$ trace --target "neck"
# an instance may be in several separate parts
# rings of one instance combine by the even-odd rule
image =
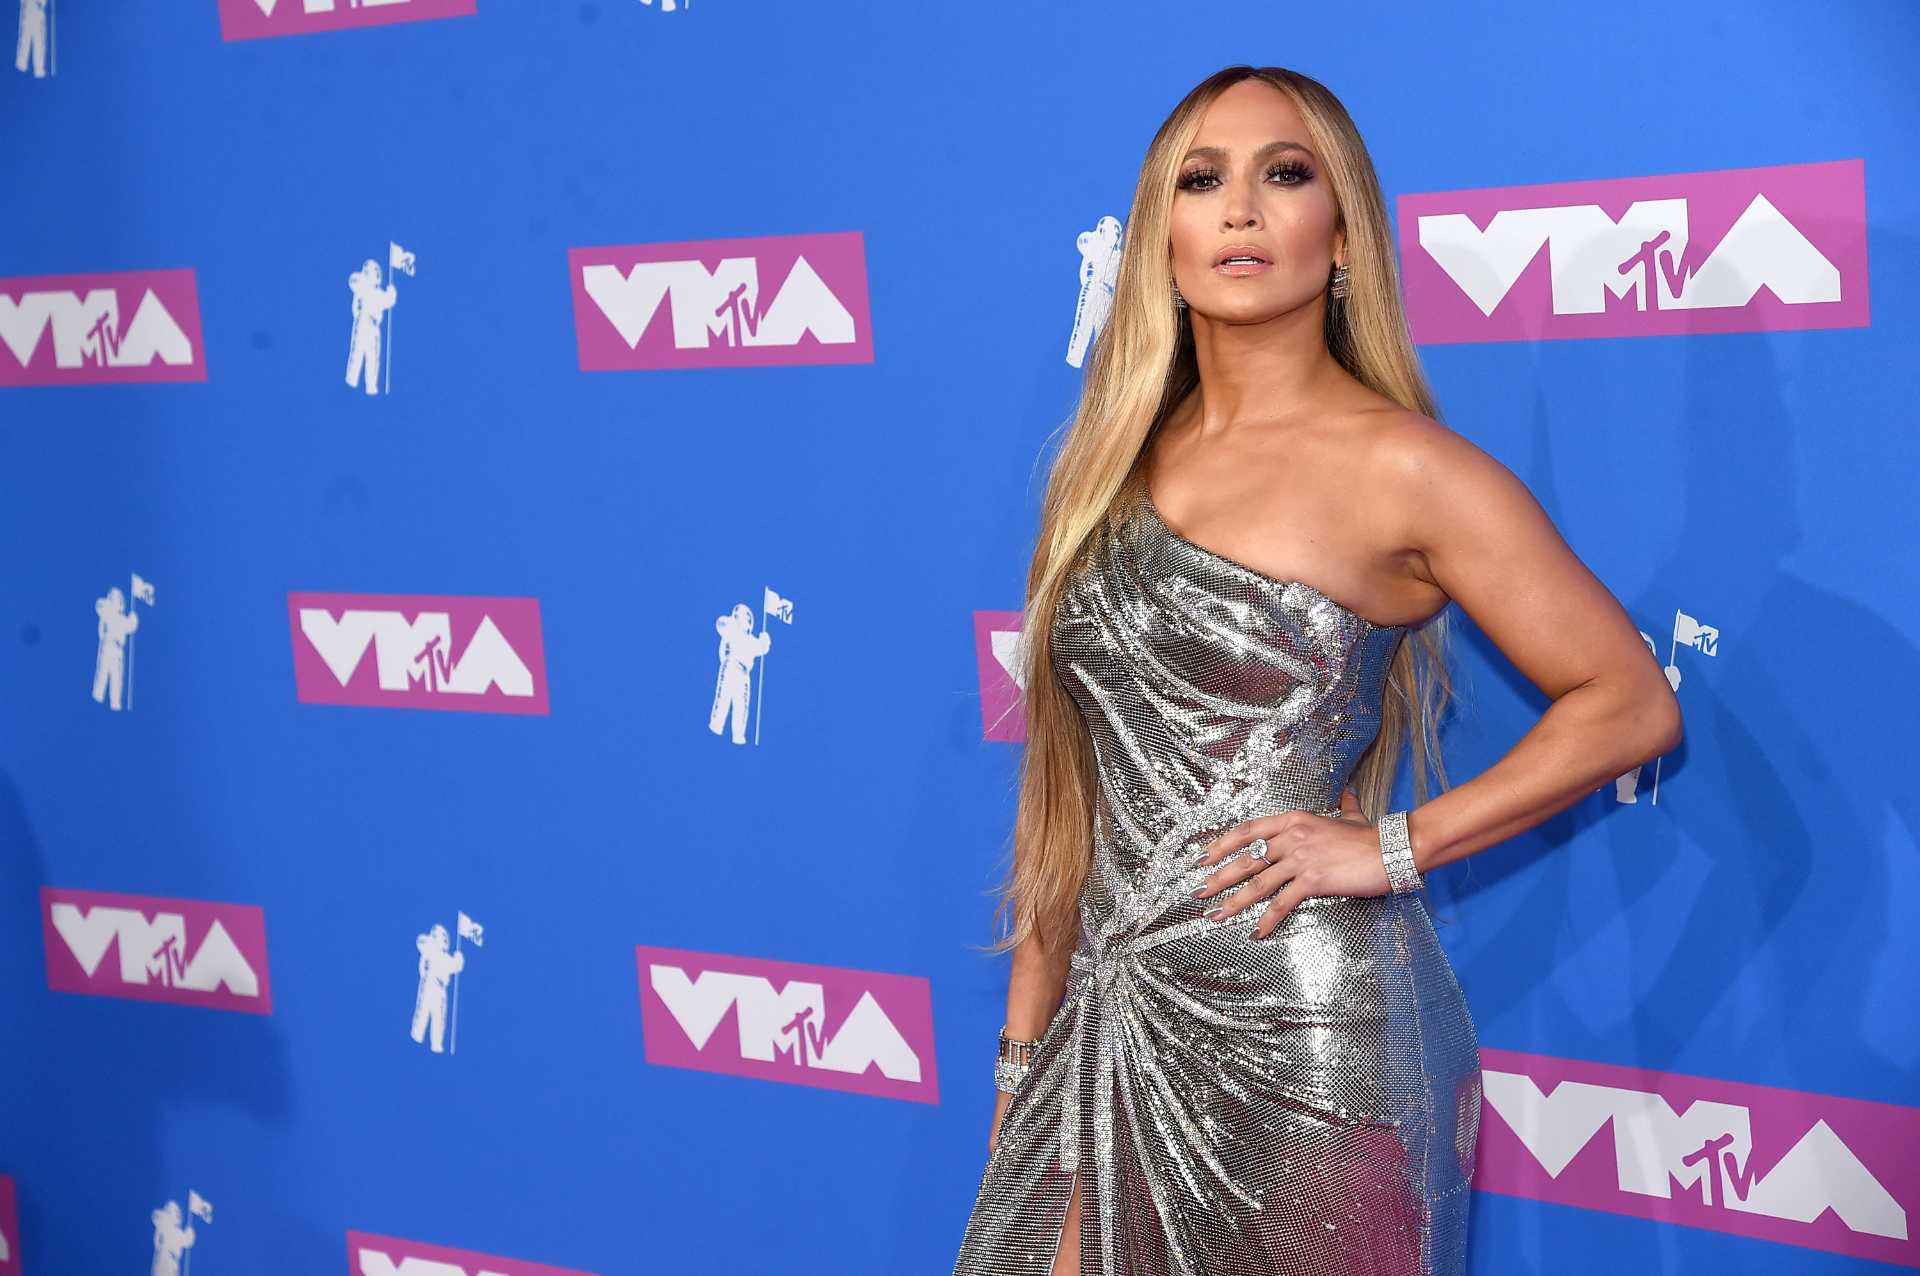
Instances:
[[[1241,324],[1195,316],[1192,322],[1199,384],[1194,396],[1192,430],[1204,438],[1254,422],[1270,425],[1316,414],[1347,374],[1327,349],[1324,338],[1324,299],[1260,323]]]

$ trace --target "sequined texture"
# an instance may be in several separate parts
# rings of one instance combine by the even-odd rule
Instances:
[[[1080,1273],[1104,1276],[1449,1275],[1464,1270],[1469,1183],[1482,1095],[1477,1042],[1468,1008],[1420,895],[1305,898],[1265,940],[1249,936],[1268,900],[1219,921],[1201,916],[1239,888],[1196,900],[1198,848],[1244,819],[1296,809],[1334,810],[1361,754],[1375,737],[1386,674],[1407,627],[1376,625],[1303,582],[1273,579],[1186,540],[1164,523],[1137,479],[1123,519],[1102,538],[1065,593],[1051,633],[1054,665],[1082,711],[1093,741],[1098,775],[1093,868],[1079,896],[1081,932],[1063,999],[1007,1108],[962,1240],[954,1276],[1046,1276],[1051,1270],[1076,1177],[1081,1187]]]

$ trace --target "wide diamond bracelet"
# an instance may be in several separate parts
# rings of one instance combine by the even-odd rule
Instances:
[[[1391,894],[1405,894],[1417,891],[1425,884],[1423,877],[1415,865],[1407,825],[1407,811],[1401,810],[1384,815],[1376,824]]]

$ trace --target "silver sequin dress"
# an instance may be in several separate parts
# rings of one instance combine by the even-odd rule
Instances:
[[[1248,936],[1266,901],[1219,921],[1200,916],[1234,891],[1196,901],[1194,853],[1217,833],[1246,819],[1296,809],[1335,813],[1353,767],[1375,735],[1387,671],[1408,627],[1376,625],[1302,582],[1276,580],[1187,541],[1165,524],[1137,479],[1118,527],[1108,528],[1066,591],[1051,634],[1054,662],[1091,730],[1099,779],[1093,869],[1080,895],[1081,935],[1063,999],[1006,1111],[962,1240],[954,1276],[1045,1276],[1051,1270],[1076,1174],[1081,1181],[1080,1273],[1104,1276],[1451,1276],[1464,1270],[1470,1178],[1482,1098],[1477,1042],[1469,1010],[1420,896],[1308,897],[1263,941]]]

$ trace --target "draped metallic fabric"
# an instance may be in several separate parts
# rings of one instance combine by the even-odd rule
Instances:
[[[1470,1013],[1420,896],[1306,897],[1266,940],[1249,937],[1268,901],[1216,922],[1201,916],[1239,888],[1196,901],[1196,851],[1216,834],[1244,820],[1299,808],[1334,815],[1355,763],[1376,734],[1386,673],[1408,627],[1375,625],[1302,581],[1273,579],[1186,540],[1164,523],[1137,477],[1117,525],[1106,528],[1062,600],[1052,633],[1054,665],[1077,701],[1093,739],[1098,775],[1093,868],[1080,895],[1081,934],[1062,1001],[1004,1115],[954,1267],[955,1276],[1049,1274],[1077,1174],[1081,1186],[1080,1273],[1104,1276],[1451,1276],[1464,1270],[1470,1177],[1482,1098],[1477,1042]]]

